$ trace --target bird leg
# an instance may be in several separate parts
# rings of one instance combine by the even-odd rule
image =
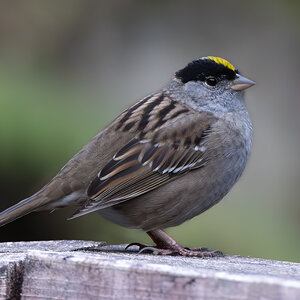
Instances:
[[[139,253],[146,252],[150,252],[155,255],[177,255],[189,257],[199,257],[203,258],[206,257],[210,257],[223,256],[222,252],[218,250],[212,250],[208,248],[202,247],[204,248],[184,248],[181,246],[173,239],[162,230],[158,229],[156,230],[152,230],[147,232],[147,233],[157,246],[147,246],[137,243],[132,243],[125,248],[127,248],[133,245],[139,246],[140,250]]]

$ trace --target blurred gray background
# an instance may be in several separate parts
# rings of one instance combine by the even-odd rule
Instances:
[[[299,138],[300,122],[299,80],[300,76],[300,5],[298,1],[176,1],[139,1],[135,0],[95,1],[29,1],[3,1],[0,5],[0,173],[1,210],[32,194],[50,180],[68,160],[102,128],[120,112],[140,98],[159,89],[173,76],[174,72],[190,61],[199,57],[209,55],[221,56],[239,68],[242,74],[256,81],[256,85],[247,91],[246,100],[254,124],[254,141],[252,155],[243,177],[226,198],[214,208],[176,228],[167,229],[169,233],[184,246],[206,246],[222,250],[228,254],[236,254],[300,262],[300,200],[298,195],[300,180]],[[105,240],[110,243],[151,242],[144,233],[136,230],[125,229],[104,220],[95,213],[72,221],[65,221],[73,210],[67,209],[50,214],[46,212],[31,214],[0,229],[0,241],[63,239]]]

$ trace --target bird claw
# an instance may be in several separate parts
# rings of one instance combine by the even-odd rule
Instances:
[[[127,245],[125,249],[126,250],[131,247],[133,246],[137,246],[139,247],[138,254],[146,253],[150,253],[154,255],[178,255],[188,257],[199,257],[203,258],[208,257],[217,257],[224,256],[224,255],[221,251],[217,250],[213,250],[209,248],[205,247],[197,248],[181,248],[180,246],[173,249],[169,248],[160,248],[156,246],[150,246],[144,245],[140,243],[130,243],[132,244]]]
[[[125,248],[125,250],[128,250],[130,247],[135,246],[139,247],[138,251],[139,249],[139,251],[146,247],[149,247],[140,243],[135,242],[133,243],[128,244]]]
[[[174,251],[171,249],[160,249],[154,246],[148,246],[143,248],[138,252],[139,254],[144,253],[150,253],[154,255],[175,255]]]
[[[214,251],[212,249],[207,247],[193,248],[186,247],[183,249],[185,249],[193,251],[208,252]]]

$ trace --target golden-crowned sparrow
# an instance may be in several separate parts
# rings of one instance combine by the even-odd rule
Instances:
[[[68,206],[76,206],[80,207],[71,218],[97,211],[105,218],[123,226],[142,229],[147,232],[156,244],[152,249],[155,254],[176,254],[188,256],[211,256],[219,254],[206,248],[190,249],[181,247],[161,229],[177,225],[203,212],[221,200],[241,176],[250,153],[252,136],[252,126],[243,96],[243,91],[255,83],[244,77],[227,61],[218,57],[209,56],[195,60],[176,73],[174,78],[160,91],[144,98],[127,109],[101,131],[69,161],[53,179],[37,193],[0,213],[0,225],[6,224],[33,211],[50,210]]]

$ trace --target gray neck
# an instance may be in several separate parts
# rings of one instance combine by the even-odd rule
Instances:
[[[165,90],[165,93],[175,100],[183,103],[198,111],[205,111],[222,113],[229,112],[235,112],[247,111],[245,103],[242,92],[231,91],[229,90],[223,91],[219,93],[208,93],[199,83],[195,82],[189,82],[184,84],[176,78],[170,81]]]

